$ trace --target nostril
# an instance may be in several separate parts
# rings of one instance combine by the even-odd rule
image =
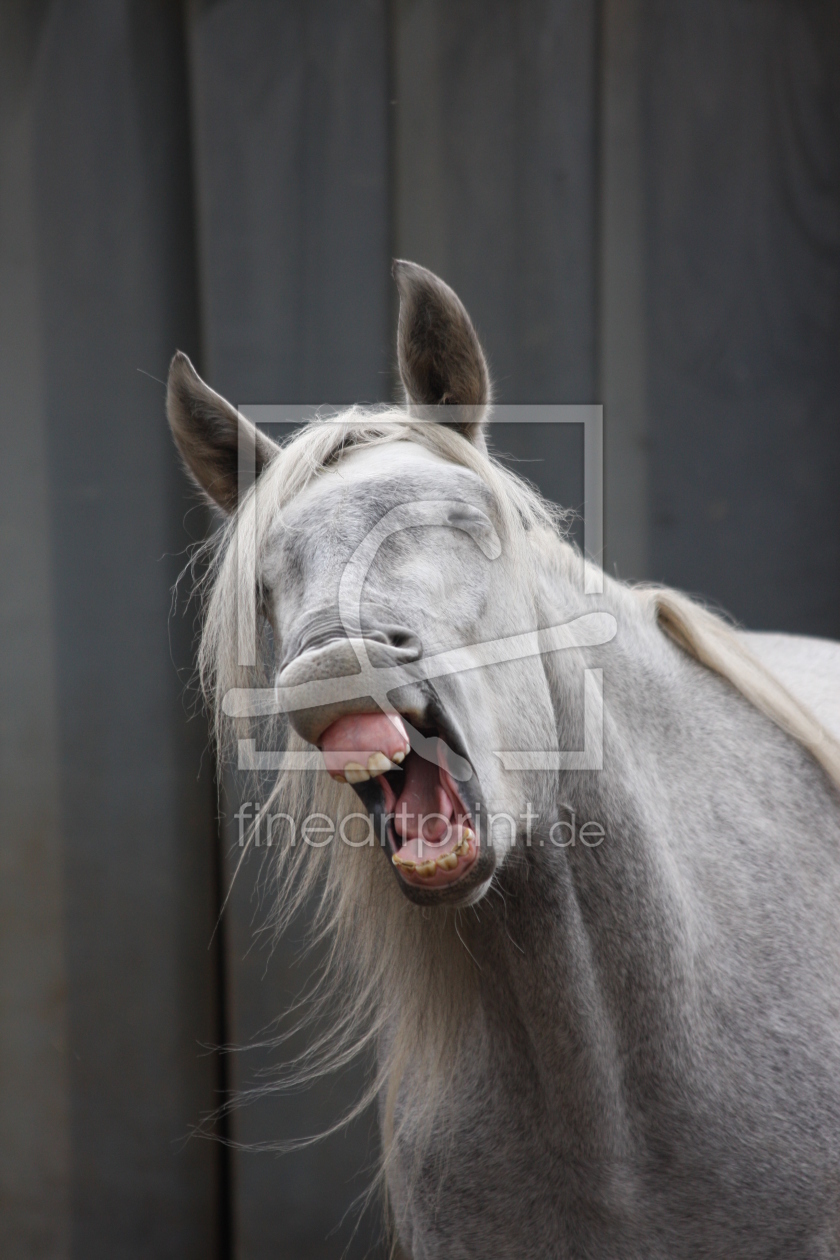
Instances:
[[[422,655],[422,647],[419,637],[403,626],[384,627],[380,626],[375,630],[366,631],[364,636],[370,662],[373,666],[386,668],[398,664],[408,664],[417,661]]]
[[[382,640],[390,646],[401,650],[410,651],[418,657],[422,655],[422,643],[416,634],[404,627],[382,627]]]

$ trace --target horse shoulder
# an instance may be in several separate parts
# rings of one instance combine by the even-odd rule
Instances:
[[[740,632],[739,636],[744,644],[752,653],[799,701],[807,706],[818,720],[840,740],[840,644],[824,639],[770,632]]]

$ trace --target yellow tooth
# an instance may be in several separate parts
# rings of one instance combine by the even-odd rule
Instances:
[[[392,857],[392,861],[395,866],[410,870],[416,870],[416,864],[412,861],[408,859],[401,859],[398,855],[394,854]]]
[[[347,782],[346,778],[340,772],[334,771],[336,772],[330,772],[333,779],[339,783],[346,784]]]
[[[353,784],[368,781],[370,776],[366,768],[359,763],[354,762],[350,762],[345,765],[344,774],[348,783]]]
[[[442,868],[446,870],[453,870],[458,864],[458,856],[453,852],[437,859],[437,864]]]
[[[381,752],[375,752],[370,755],[367,762],[367,767],[370,777],[375,777],[384,773],[391,769],[391,761]]]
[[[465,828],[463,835],[463,839],[465,842],[473,840],[475,837],[474,833],[470,828]]]
[[[436,868],[436,860],[429,860],[417,865],[416,870],[417,874],[425,878],[432,876],[435,872]]]
[[[392,761],[397,764],[402,764],[407,754],[405,750],[400,750],[393,754]]]

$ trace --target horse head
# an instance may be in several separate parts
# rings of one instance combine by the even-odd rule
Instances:
[[[405,405],[317,420],[280,448],[199,379],[185,355],[175,355],[170,374],[167,412],[184,463],[200,488],[235,524],[259,533],[245,599],[254,600],[271,629],[275,697],[286,708],[293,731],[323,754],[324,766],[336,782],[352,787],[371,816],[402,890],[415,903],[467,904],[481,897],[513,842],[524,803],[545,792],[545,781],[526,783],[522,772],[503,769],[497,750],[557,747],[557,724],[545,670],[533,645],[524,641],[547,622],[535,562],[542,548],[560,546],[552,513],[536,494],[487,457],[484,430],[491,399],[486,359],[466,310],[449,287],[420,266],[400,261],[394,268],[400,294],[398,358]],[[247,496],[240,491],[243,461],[252,467],[255,485]],[[248,500],[256,523],[244,527]]]

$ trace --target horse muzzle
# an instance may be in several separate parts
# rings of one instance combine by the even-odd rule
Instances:
[[[376,670],[399,666],[408,666],[421,658],[422,650],[412,635],[405,647],[375,638],[356,639],[342,638],[299,654],[279,672],[275,681],[277,688],[297,687],[309,683],[334,681],[334,695],[323,702],[289,711],[291,726],[308,742],[317,744],[323,732],[346,714],[370,713],[372,704],[377,707],[372,694],[347,698],[342,681],[360,673],[362,669],[360,661],[366,661]],[[423,704],[419,694],[414,704]]]

